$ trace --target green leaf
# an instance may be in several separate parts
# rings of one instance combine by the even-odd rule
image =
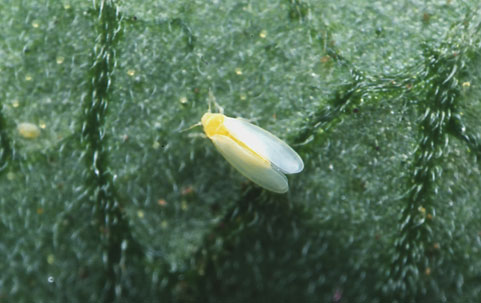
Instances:
[[[481,292],[480,188],[481,128],[480,122],[481,11],[477,1],[416,1],[412,2],[279,0],[273,1],[149,1],[7,0],[0,3],[0,215],[0,302],[267,302],[476,302]],[[304,158],[305,171],[289,177],[290,191],[284,195],[265,192],[239,174],[221,157],[199,127],[191,129],[214,102],[223,108],[226,115],[243,117],[281,137]]]

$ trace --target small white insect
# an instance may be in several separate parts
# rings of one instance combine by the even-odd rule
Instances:
[[[304,166],[303,162],[299,155],[289,146],[283,141],[267,131],[244,120],[239,118],[231,118],[219,113],[209,113],[204,114],[201,119],[201,123],[207,136],[211,139],[217,149],[231,165],[246,177],[258,185],[268,190],[278,193],[284,193],[288,191],[288,182],[285,174],[294,174],[302,171]]]

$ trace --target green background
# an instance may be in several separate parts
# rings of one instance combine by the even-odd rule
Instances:
[[[54,1],[4,0],[0,1],[0,283],[0,302],[477,302],[481,294],[480,148],[481,12],[477,1],[445,0],[419,1],[235,0],[115,1]],[[198,122],[213,101],[223,107],[227,116],[241,116],[279,136],[297,150],[306,163],[303,173],[289,176],[290,190],[285,196],[263,191],[236,172],[220,155],[199,128],[182,131]],[[24,138],[16,127],[25,121],[39,126],[41,135],[32,139]]]

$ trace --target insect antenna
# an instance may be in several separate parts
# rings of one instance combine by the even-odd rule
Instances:
[[[218,112],[222,114],[224,114],[224,108],[217,103],[214,95],[210,89],[209,88],[208,103],[208,112],[211,113],[211,104],[213,104]]]
[[[187,128],[178,130],[178,132],[184,132],[190,130],[194,128],[202,125],[201,122],[199,122]]]

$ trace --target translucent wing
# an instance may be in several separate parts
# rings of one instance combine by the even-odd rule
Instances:
[[[288,185],[287,178],[280,172],[271,166],[270,163],[256,155],[244,147],[241,146],[229,137],[221,135],[215,135],[211,137],[211,139],[218,150],[230,164],[246,177],[260,186],[271,191],[279,193],[284,193],[288,191]]]
[[[283,172],[288,174],[297,173],[303,170],[304,165],[302,160],[298,154],[289,146],[283,141],[267,131],[244,120],[225,117],[224,125],[232,136],[245,144],[254,151],[266,159],[270,161]]]

